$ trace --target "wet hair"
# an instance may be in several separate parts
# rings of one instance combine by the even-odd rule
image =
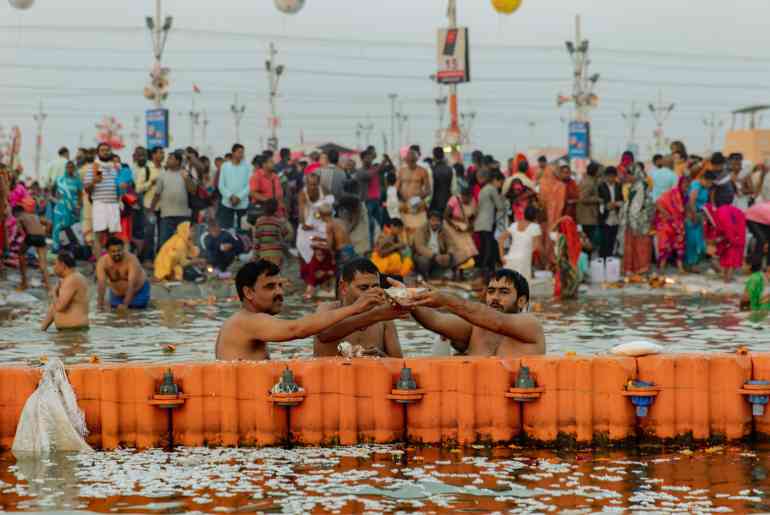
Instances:
[[[237,150],[241,149],[242,151],[244,148],[244,146],[242,144],[236,143],[232,146],[231,151],[234,154]]]
[[[274,216],[277,211],[278,205],[276,200],[274,199],[268,199],[264,204],[264,211],[265,215],[270,216]]]
[[[107,241],[105,248],[109,248],[113,246],[119,246],[123,247],[125,242],[121,239],[115,236],[110,236]]]
[[[379,271],[372,261],[366,258],[358,257],[349,261],[342,267],[341,274],[342,280],[348,283],[353,281],[357,273],[364,274],[370,274],[379,275]]]
[[[259,261],[246,263],[237,273],[235,278],[236,288],[240,301],[243,302],[245,298],[244,291],[245,287],[253,287],[256,283],[259,277],[263,275],[270,277],[276,276],[280,273],[280,269],[276,264],[263,259],[257,260]]]
[[[391,218],[390,220],[384,223],[384,226],[394,227],[399,228],[403,228],[404,226],[403,222],[401,219],[397,218]]]
[[[530,222],[536,222],[538,213],[538,209],[534,206],[533,205],[529,205],[525,208],[524,213],[524,219]]]
[[[326,153],[328,159],[331,164],[337,165],[339,161],[339,152],[335,149],[331,149]]]
[[[530,294],[528,280],[521,274],[514,270],[513,270],[503,268],[496,271],[490,280],[504,280],[510,282],[515,287],[517,295],[517,300],[522,297],[526,297],[528,302],[530,299]]]
[[[72,254],[66,251],[60,251],[57,256],[57,260],[64,265],[69,268],[76,268],[76,263],[75,259]]]

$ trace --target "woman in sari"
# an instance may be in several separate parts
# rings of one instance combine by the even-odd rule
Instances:
[[[666,265],[672,258],[676,260],[677,267],[680,272],[684,271],[683,264],[685,253],[685,220],[689,186],[692,180],[686,175],[680,178],[676,187],[663,194],[657,201],[656,206],[655,228],[657,237],[658,265],[658,270],[662,273]]]
[[[582,245],[577,226],[571,217],[565,216],[558,220],[551,228],[550,237],[556,244],[555,256],[556,260],[556,271],[554,285],[554,296],[563,299],[576,299],[581,280],[581,276],[578,265],[582,249]]]
[[[53,252],[56,253],[60,250],[60,240],[61,232],[70,229],[78,220],[78,213],[83,187],[79,176],[76,172],[76,167],[72,161],[66,163],[66,169],[65,174],[57,178],[56,183],[56,192],[57,200],[54,208],[52,236],[53,244]],[[73,233],[68,233],[68,239],[73,243],[71,235]]]
[[[713,183],[714,178],[714,172],[709,171],[700,175],[698,179],[693,181],[689,189],[689,194],[687,210],[687,219],[685,224],[686,238],[685,265],[690,268],[697,264],[705,254],[706,250],[706,245],[703,224],[703,209],[708,202],[709,198],[709,191]]]
[[[537,195],[534,190],[534,184],[524,173],[516,173],[505,180],[502,190],[502,195],[510,201],[511,205],[512,222],[517,222],[524,219],[524,213],[527,207],[536,199]]]
[[[620,211],[620,221],[616,249],[617,253],[623,256],[623,266],[625,275],[642,274],[649,272],[652,258],[652,238],[650,234],[655,208],[647,175],[640,166],[631,166],[628,170],[631,183],[629,184],[628,195]]]
[[[734,271],[742,267],[746,240],[746,230],[747,222],[746,217],[740,209],[730,204],[725,204],[718,207],[708,203],[705,207],[705,214],[708,221],[706,233],[707,240],[716,242],[716,255],[719,259],[719,267],[726,283],[732,282]]]
[[[450,198],[445,211],[444,216],[446,223],[444,227],[450,249],[450,253],[455,256],[455,260],[458,265],[459,275],[461,276],[464,269],[473,267],[475,263],[468,263],[479,253],[473,239],[473,222],[476,212],[476,207],[473,201],[470,189],[466,188],[461,190],[461,193]]]

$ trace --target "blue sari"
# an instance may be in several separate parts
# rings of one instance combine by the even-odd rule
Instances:
[[[78,173],[71,177],[67,173],[56,180],[57,199],[53,214],[53,227],[52,231],[53,247],[53,252],[58,252],[60,245],[60,232],[75,224],[78,220],[77,214],[79,193],[84,189]]]
[[[696,192],[697,196],[695,205],[696,211],[696,221],[692,222],[690,218],[686,218],[685,227],[686,236],[685,265],[690,266],[696,265],[701,259],[706,251],[706,243],[701,212],[709,199],[709,190],[703,186],[700,182],[694,181],[690,187],[689,194]]]

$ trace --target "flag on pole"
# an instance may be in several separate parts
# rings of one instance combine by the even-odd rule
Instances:
[[[201,91],[199,87],[194,82],[193,87],[193,92],[199,94],[201,93]]]

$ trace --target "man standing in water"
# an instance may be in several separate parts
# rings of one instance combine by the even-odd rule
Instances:
[[[69,329],[87,329],[89,325],[89,309],[88,282],[79,272],[76,268],[76,263],[72,255],[62,251],[58,255],[53,267],[54,273],[60,278],[60,282],[52,293],[50,306],[47,314],[41,325],[41,330],[46,331],[53,322],[58,330]]]
[[[354,347],[361,347],[365,355],[392,357],[403,357],[396,328],[393,320],[407,313],[407,309],[400,310],[388,303],[352,317],[347,318],[318,333],[314,341],[314,356],[319,357],[338,356],[337,344],[344,339]],[[343,306],[351,306],[368,292],[380,292],[380,274],[375,264],[365,258],[356,258],[343,265],[339,287],[339,296],[341,300],[322,304],[318,307],[317,314],[327,313]]]
[[[285,342],[314,335],[347,318],[355,316],[368,310],[384,301],[382,293],[379,289],[361,295],[355,303],[341,308],[309,315],[296,320],[288,320],[275,318],[282,310],[284,297],[283,292],[283,280],[278,266],[265,260],[245,264],[236,275],[236,288],[242,304],[241,309],[224,322],[218,336],[215,348],[216,360],[264,360],[270,358],[268,342]]]
[[[123,241],[116,237],[111,237],[107,243],[107,253],[97,261],[96,272],[98,286],[97,297],[97,307],[103,310],[107,281],[109,281],[111,306],[121,311],[127,309],[143,309],[147,307],[150,299],[151,288],[145,272],[136,256],[129,252],[125,252]]]
[[[417,164],[418,156],[414,150],[410,150],[405,158],[406,165],[398,171],[396,186],[401,203],[402,218],[408,230],[412,231],[427,223],[426,208],[427,210],[426,200],[430,193],[430,180],[427,170]]]
[[[529,301],[529,288],[527,280],[518,272],[500,268],[490,279],[486,292],[486,305],[462,299],[439,291],[431,290],[415,298],[415,302],[429,307],[416,307],[413,312],[414,319],[425,328],[438,333],[447,338],[458,352],[471,356],[486,356],[513,357],[544,354],[546,349],[543,329],[539,321],[533,315],[522,313]],[[445,308],[450,314],[440,313],[432,308]]]

